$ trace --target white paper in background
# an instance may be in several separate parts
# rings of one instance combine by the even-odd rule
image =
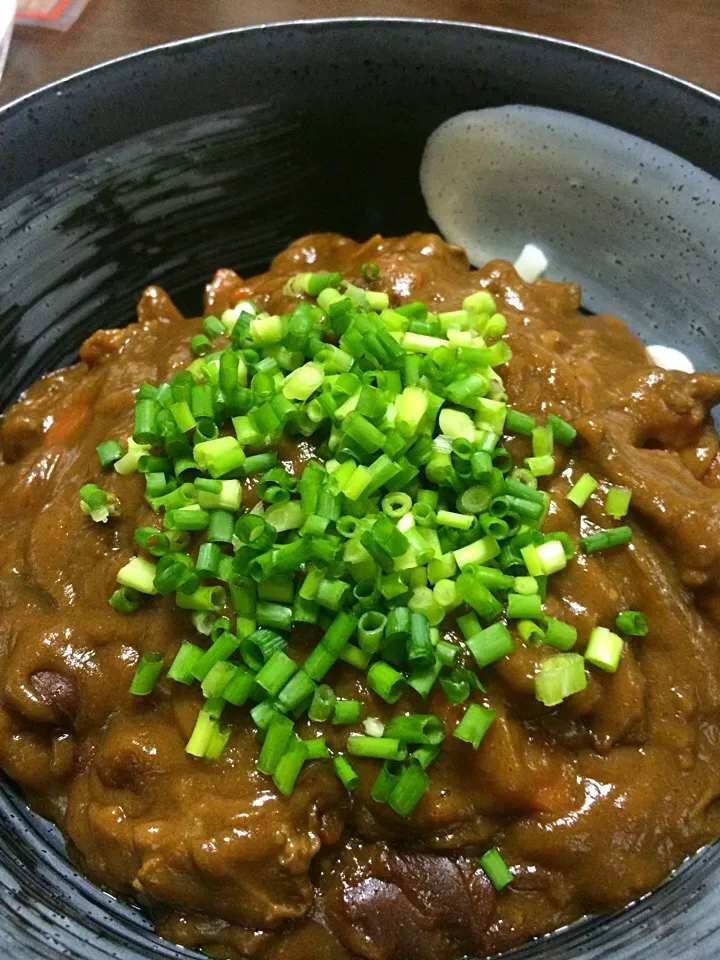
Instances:
[[[17,11],[14,22],[27,26],[36,26],[63,31],[69,29],[82,12],[90,0],[17,0]]]
[[[15,0],[0,0],[0,79],[1,79],[7,58],[11,37],[16,5]]]

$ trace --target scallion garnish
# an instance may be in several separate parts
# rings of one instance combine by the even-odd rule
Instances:
[[[495,889],[500,891],[513,881],[513,876],[501,856],[497,849],[491,849],[482,856],[479,861],[479,865],[485,873]]]
[[[190,613],[199,641],[182,643],[167,671],[168,678],[187,686],[198,683],[205,698],[187,752],[209,761],[223,754],[233,728],[219,725],[225,703],[244,709],[260,733],[258,767],[287,796],[308,759],[326,762],[331,755],[324,738],[300,740],[293,726],[305,716],[315,725],[343,725],[363,724],[347,738],[347,753],[384,762],[372,790],[373,799],[409,817],[430,784],[428,769],[441,750],[446,727],[430,706],[415,714],[404,705],[440,694],[452,703],[468,705],[452,736],[477,748],[493,722],[496,711],[469,700],[482,687],[477,674],[513,652],[516,642],[504,622],[525,643],[563,651],[542,662],[535,680],[537,698],[551,706],[585,686],[585,660],[607,670],[617,668],[619,636],[594,631],[584,656],[568,652],[578,640],[575,627],[542,614],[547,579],[565,567],[577,549],[567,534],[540,532],[551,500],[541,480],[555,472],[555,448],[572,444],[576,429],[555,414],[543,421],[509,406],[498,369],[513,356],[502,336],[507,322],[487,290],[466,297],[461,308],[434,314],[423,303],[395,304],[377,286],[378,266],[366,263],[356,284],[329,270],[292,276],[284,289],[295,305],[286,315],[267,314],[246,301],[203,321],[190,340],[196,359],[163,384],[142,384],[136,395],[133,432],[126,451],[113,439],[98,445],[99,462],[121,476],[142,473],[147,503],[160,522],[136,528],[134,541],[143,553],[122,567],[110,604],[122,614],[135,611],[142,593],[168,595]],[[370,693],[397,711],[362,719],[365,700],[336,696],[333,668],[347,663]],[[278,454],[284,433],[317,440],[318,457],[294,477]],[[82,510],[106,520],[116,507],[115,499],[90,482],[80,491]],[[630,527],[620,527],[582,538],[587,553],[630,540]],[[162,673],[162,658],[140,661],[132,692],[147,693]],[[504,433],[531,437],[532,455],[520,466],[503,443]],[[297,624],[311,624],[319,639],[302,654],[287,645]],[[334,770],[350,792],[360,780],[346,756],[333,757]],[[439,632],[446,613],[456,610],[465,648]],[[611,487],[605,513],[616,518],[626,515],[629,496]],[[598,484],[585,474],[567,497],[581,507]],[[642,615],[627,611],[618,615],[618,631],[641,636]],[[243,507],[243,491],[254,487],[257,506]]]

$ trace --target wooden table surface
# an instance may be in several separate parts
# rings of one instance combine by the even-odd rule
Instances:
[[[329,16],[414,16],[478,22],[536,32],[596,47],[664,70],[720,93],[720,0],[93,0],[68,33],[24,27],[15,30],[6,71],[0,86],[0,103],[5,103],[44,84],[96,63],[162,42],[236,26],[283,20]]]

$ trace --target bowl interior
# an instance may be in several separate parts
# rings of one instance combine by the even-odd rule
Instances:
[[[546,106],[590,117],[652,141],[714,175],[720,174],[720,102],[709,94],[632,64],[571,45],[496,29],[423,21],[352,20],[315,22],[241,30],[180,43],[121,60],[41,91],[0,112],[3,167],[0,207],[0,406],[5,405],[38,376],[75,358],[79,344],[95,328],[129,323],[142,288],[150,282],[163,285],[187,313],[198,309],[202,285],[220,265],[250,276],[298,235],[332,229],[362,239],[374,233],[397,234],[432,228],[420,191],[418,172],[425,141],[441,122],[465,110],[516,103]],[[0,793],[0,944],[16,959],[182,957],[190,954],[155,938],[142,914],[96,889],[67,865],[57,833],[28,812],[12,787],[4,781]],[[517,958],[654,960],[658,956],[711,958],[719,952],[718,850],[704,850],[655,894],[610,919],[592,920],[516,952]],[[672,315],[656,331],[636,321],[634,328],[650,342],[682,343],[703,366],[720,369],[720,347],[714,332],[720,271],[716,249],[714,269],[693,296],[709,321],[690,328],[685,317]],[[626,242],[632,242],[632,224],[621,223]],[[662,263],[647,264],[661,278]],[[682,299],[681,276],[674,293]],[[595,254],[589,237],[587,258]]]

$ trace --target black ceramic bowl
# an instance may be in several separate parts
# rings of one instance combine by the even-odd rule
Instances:
[[[323,228],[362,237],[432,228],[418,185],[418,168],[426,138],[440,122],[464,110],[513,103],[542,105],[585,115],[658,144],[713,175],[720,176],[720,101],[710,94],[638,65],[557,41],[490,28],[427,21],[335,20],[252,28],[189,40],[119,60],[46,88],[0,111],[0,404],[6,404],[40,374],[74,359],[80,343],[95,327],[127,324],[144,284],[164,285],[186,311],[198,307],[201,285],[218,266],[231,266],[246,276],[261,269],[291,238]],[[144,915],[93,886],[68,865],[58,833],[29,812],[10,782],[0,784],[0,949],[13,960],[130,960],[194,956],[155,937]],[[715,958],[720,954],[720,849],[708,848],[686,864],[655,893],[616,915],[585,921],[513,953],[517,960]],[[634,324],[648,340],[681,346],[706,368],[720,369],[717,323],[717,249],[709,271],[685,277],[648,253],[649,280],[683,302],[685,286],[692,284],[695,319],[705,311],[704,324],[667,311],[657,321]],[[620,245],[633,244],[633,219],[613,224]],[[688,236],[688,256],[698,253]]]

